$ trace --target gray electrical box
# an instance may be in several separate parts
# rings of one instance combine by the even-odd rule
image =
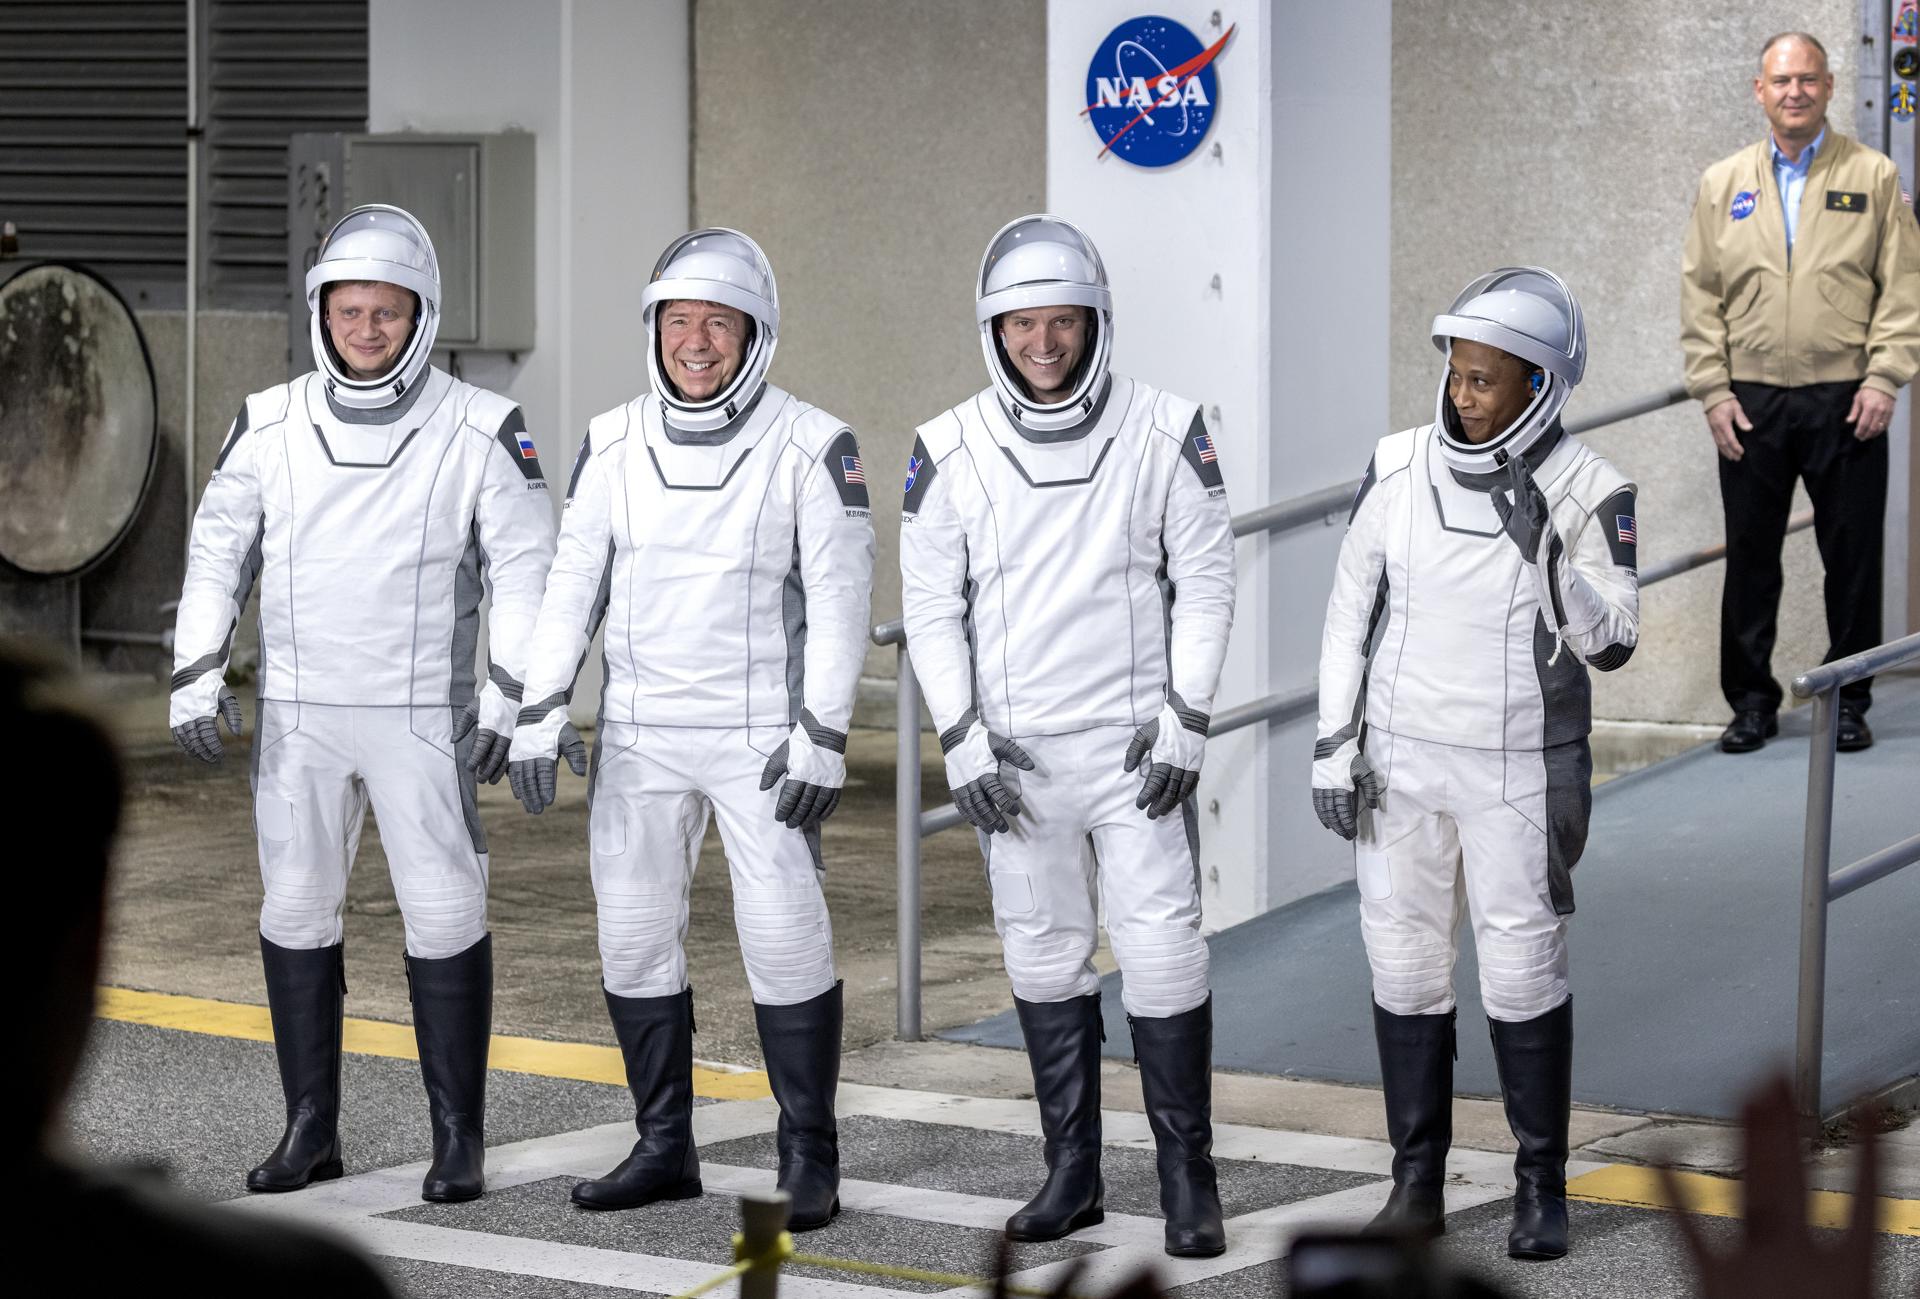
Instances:
[[[294,134],[289,145],[289,322],[290,376],[313,368],[304,282],[329,228],[355,206],[372,203],[392,204],[415,214],[433,239],[443,281],[438,349],[524,352],[535,343],[535,137],[526,131],[495,134]]]

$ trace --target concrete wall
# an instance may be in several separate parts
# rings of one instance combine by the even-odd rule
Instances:
[[[1685,226],[1701,170],[1766,131],[1749,87],[1765,37],[1786,28],[1811,30],[1828,46],[1837,78],[1832,123],[1851,135],[1858,14],[1854,0],[1756,0],[1736,6],[1672,5],[1653,0],[1577,6],[1533,5],[1524,14],[1501,0],[1397,0],[1392,20],[1393,200],[1392,422],[1400,427],[1431,420],[1440,362],[1426,335],[1429,321],[1471,277],[1501,263],[1539,262],[1560,271],[1583,299],[1591,346],[1587,378],[1570,410],[1576,414],[1679,382],[1678,274]],[[1718,722],[1728,714],[1717,685],[1718,604],[1722,569],[1717,564],[1651,589],[1644,598],[1642,646],[1627,669],[1596,680],[1596,712],[1606,717]],[[1590,441],[1639,482],[1641,554],[1649,562],[1722,540],[1715,454],[1698,406],[1690,403],[1595,434]],[[1783,677],[1820,659],[1826,646],[1817,556],[1809,533],[1791,539],[1776,669]]]
[[[638,297],[660,247],[687,228],[690,83],[686,0],[567,0],[532,5],[512,0],[373,0],[370,13],[370,131],[531,131],[537,136],[538,199],[530,249],[536,268],[537,345],[517,358],[462,353],[462,377],[512,396],[522,404],[554,492],[555,510],[588,419],[645,389],[646,373]],[[599,690],[599,656],[592,654],[575,695],[576,720],[591,718]]]
[[[1045,188],[1046,7],[1028,0],[808,0],[771,6],[756,0],[699,0],[694,6],[693,221],[741,228],[761,243],[773,264],[781,293],[782,335],[771,379],[850,423],[860,438],[874,502],[878,555],[873,606],[875,622],[899,615],[897,499],[915,427],[987,384],[972,312],[973,283],[985,242],[1007,219],[1042,207]],[[871,651],[861,720],[888,724],[872,686],[895,671],[892,650]]]
[[[191,502],[197,502],[231,421],[245,395],[278,381],[284,370],[285,316],[280,313],[205,311],[200,316],[197,358],[198,382],[193,482],[188,490],[185,433],[185,315],[177,311],[138,311],[136,315],[154,365],[161,439],[152,483],[138,518],[116,551],[81,580],[82,627],[152,636],[172,627],[172,613],[161,613],[161,604],[178,598],[184,573],[185,534]],[[171,654],[154,645],[91,639],[85,645],[87,663],[111,670],[165,673],[171,669]],[[257,657],[257,629],[252,612],[245,614],[236,637],[235,664],[245,670]]]

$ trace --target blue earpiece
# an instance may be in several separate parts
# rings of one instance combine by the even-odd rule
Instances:
[[[1537,394],[1541,389],[1543,385],[1543,376],[1538,372],[1531,374],[1529,380],[1531,391]]]

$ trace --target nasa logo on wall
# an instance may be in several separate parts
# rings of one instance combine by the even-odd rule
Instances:
[[[1146,15],[1120,22],[1101,42],[1087,70],[1085,114],[1102,142],[1101,158],[1110,153],[1133,165],[1153,168],[1169,166],[1190,156],[1205,138],[1217,109],[1219,84],[1215,61],[1235,31],[1231,27],[1209,47],[1184,25],[1163,16]]]

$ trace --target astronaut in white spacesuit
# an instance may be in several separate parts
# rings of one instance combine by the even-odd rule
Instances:
[[[1196,404],[1108,372],[1114,337],[1111,295],[1099,253],[1080,229],[1048,214],[1016,219],[990,241],[979,275],[976,309],[991,386],[920,428],[907,472],[900,558],[908,645],[940,737],[955,803],[980,832],[1004,954],[1035,1079],[1050,1172],[1041,1192],[1006,1224],[1014,1240],[1050,1240],[1103,1219],[1099,1118],[1100,992],[1095,966],[1096,892],[1103,902],[1155,1140],[1169,1254],[1216,1256],[1225,1244],[1211,1152],[1209,955],[1201,929],[1194,789],[1233,616],[1235,552],[1219,457]]]
[[[1565,917],[1574,910],[1570,873],[1585,847],[1590,806],[1590,667],[1608,672],[1625,664],[1638,640],[1635,489],[1610,463],[1563,431],[1558,416],[1585,369],[1586,345],[1579,305],[1558,276],[1523,266],[1477,278],[1432,325],[1433,343],[1447,356],[1434,423],[1381,438],[1357,494],[1326,614],[1312,798],[1322,823],[1356,844],[1356,869],[1394,1167],[1394,1189],[1375,1227],[1429,1236],[1445,1230],[1442,1187],[1449,1144],[1455,1009],[1452,973],[1462,909],[1472,917],[1480,977],[1509,1123],[1519,1144],[1510,1255],[1551,1259],[1566,1253],[1565,1182],[1572,1042]]]
[[[689,888],[710,809],[717,818],[732,878],[736,925],[779,1121],[779,1185],[792,1195],[791,1227],[823,1227],[838,1210],[837,1087],[843,1009],[821,879],[819,824],[836,808],[845,779],[845,749],[867,637],[874,545],[864,465],[847,424],[765,381],[779,335],[779,306],[772,268],[755,242],[733,230],[702,229],[672,241],[642,295],[651,391],[591,421],[573,475],[556,558],[538,621],[509,772],[527,809],[538,812],[554,799],[555,752],[576,673],[603,616],[606,672],[590,787],[590,851],[605,994],[636,1102],[639,1141],[610,1174],[575,1186],[572,1199],[588,1208],[625,1208],[702,1191],[691,1128],[693,1012],[685,949]]]
[[[422,1187],[426,1200],[468,1200],[483,1193],[485,1072],[490,1034],[492,960],[485,913],[489,855],[475,800],[475,775],[498,780],[517,713],[523,658],[553,550],[554,518],[536,452],[516,404],[429,366],[440,311],[440,279],[431,241],[416,219],[397,208],[370,205],[350,212],[330,231],[306,282],[316,371],[247,397],[228,434],[193,522],[188,568],[177,616],[169,724],[185,751],[210,763],[222,758],[216,715],[237,735],[241,706],[223,681],[236,622],[257,580],[260,591],[259,713],[252,752],[255,819],[265,896],[258,926],[288,1123],[278,1147],[246,1180],[251,1191],[287,1191],[343,1174],[338,1132],[345,894],[366,810],[373,804],[405,927],[405,960],[432,1123],[433,1160]],[[491,590],[487,679],[475,692],[479,604]]]

